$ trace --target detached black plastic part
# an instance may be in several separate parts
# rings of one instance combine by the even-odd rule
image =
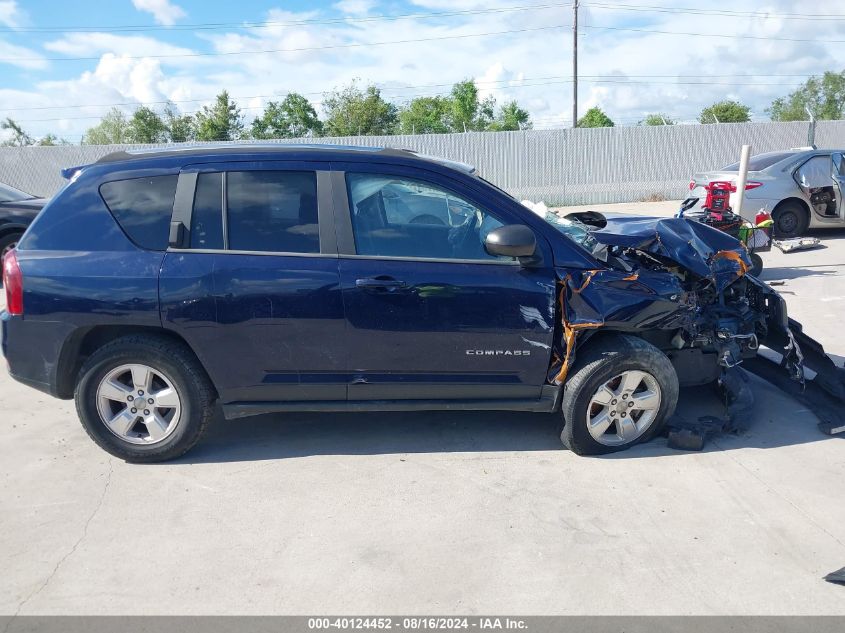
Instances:
[[[688,451],[701,451],[709,438],[725,433],[737,433],[746,429],[742,422],[750,418],[755,402],[753,393],[749,385],[746,373],[738,366],[727,368],[719,380],[719,387],[723,394],[727,405],[724,417],[705,416],[692,423],[678,418],[671,418],[668,423],[668,444],[670,448]]]
[[[845,369],[838,367],[832,359],[825,354],[823,346],[818,342],[804,334],[800,323],[789,318],[789,328],[803,358],[803,366],[815,372],[816,376],[811,380],[807,380],[803,383],[792,380],[784,369],[784,365],[759,354],[755,358],[744,361],[744,367],[777,387],[800,402],[815,414],[820,419],[819,428],[824,434],[833,435],[845,433],[845,421],[842,417],[841,412],[845,406]]]
[[[707,439],[723,433],[735,433],[744,431],[742,422],[750,418],[754,408],[754,396],[749,384],[746,371],[753,373],[800,402],[816,415],[820,421],[818,427],[825,435],[845,434],[845,422],[840,414],[845,406],[845,368],[840,367],[826,354],[822,345],[805,334],[800,323],[789,318],[788,327],[797,347],[785,352],[787,356],[773,350],[772,356],[782,356],[779,361],[762,354],[744,361],[741,367],[733,367],[724,371],[718,382],[727,403],[726,415],[722,418],[708,416],[691,423],[678,418],[671,418],[667,425],[669,446],[677,450],[698,451],[703,449]],[[805,367],[816,374],[812,380],[796,380],[790,373],[790,364],[797,359]],[[769,341],[770,346],[783,347],[775,342]],[[845,573],[844,569],[831,575]]]
[[[824,577],[826,581],[837,584],[845,585],[845,566],[843,568],[829,574]]]

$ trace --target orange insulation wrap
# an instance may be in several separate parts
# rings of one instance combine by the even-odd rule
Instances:
[[[737,252],[724,250],[714,254],[713,259],[715,261],[721,259],[727,259],[733,261],[738,264],[740,270],[738,277],[740,277],[747,273],[748,267]]]
[[[572,324],[567,320],[566,315],[565,297],[566,287],[562,286],[559,294],[560,300],[561,315],[564,334],[565,352],[563,361],[560,369],[554,380],[554,384],[560,384],[566,379],[569,369],[577,337],[578,330],[587,329],[600,328],[605,324],[598,322],[589,322]],[[573,289],[573,292],[581,292],[587,285],[597,271],[590,271],[586,282],[577,290]],[[563,283],[567,285],[571,278],[568,274]]]
[[[588,286],[592,279],[600,270],[589,270],[584,277],[584,281],[580,287],[576,289],[573,288],[573,292],[580,293]],[[567,282],[570,278],[570,276],[567,276]]]

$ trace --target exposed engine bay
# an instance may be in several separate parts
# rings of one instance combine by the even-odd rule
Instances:
[[[698,385],[717,381],[724,391],[727,410],[720,431],[734,430],[754,401],[740,365],[755,371],[766,357],[759,355],[762,346],[769,349],[780,374],[800,387],[798,393],[806,392],[805,363],[817,374],[814,382],[836,399],[845,400],[845,371],[825,355],[821,345],[803,334],[801,326],[788,318],[784,299],[767,284],[746,273],[752,267],[746,248],[731,236],[703,224],[675,218],[612,217],[593,212],[546,219],[590,251],[606,268],[562,274],[559,282],[562,317],[560,338],[548,378],[551,384],[563,384],[581,345],[604,330],[634,333],[661,349],[670,358],[682,385]],[[693,440],[676,442],[680,448],[700,448],[705,434],[715,432],[711,419],[709,428],[681,429]],[[836,424],[833,413],[817,412],[824,423]],[[771,381],[772,372],[767,370],[765,377]]]

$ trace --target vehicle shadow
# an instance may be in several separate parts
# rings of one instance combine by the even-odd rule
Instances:
[[[380,454],[517,452],[563,450],[559,437],[559,418],[557,414],[538,414],[515,412],[435,412],[333,413],[295,413],[265,415],[230,421],[218,417],[204,440],[185,456],[169,464],[180,464],[255,461],[297,458],[319,455],[373,455]],[[753,379],[759,406],[748,423],[749,431],[738,435],[723,435],[715,442],[709,441],[704,451],[718,451],[742,448],[771,448],[839,438],[829,438],[818,431],[816,417],[799,404],[761,380]],[[709,387],[682,389],[677,415],[686,420],[694,420],[703,415],[721,415],[723,409],[714,390]],[[600,459],[632,459],[648,457],[680,457],[691,453],[669,449],[666,437],[659,437],[647,443]]]
[[[760,275],[760,280],[768,282],[778,280],[787,280],[815,276],[837,275],[842,266],[839,264],[832,264],[830,265],[818,265],[811,268],[799,267],[779,267],[765,268]]]

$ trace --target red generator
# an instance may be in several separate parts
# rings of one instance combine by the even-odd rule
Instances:
[[[730,202],[730,194],[736,191],[736,187],[733,183],[724,181],[713,181],[705,185],[706,197],[705,201],[702,207],[713,213],[719,214],[726,213],[731,211]]]

